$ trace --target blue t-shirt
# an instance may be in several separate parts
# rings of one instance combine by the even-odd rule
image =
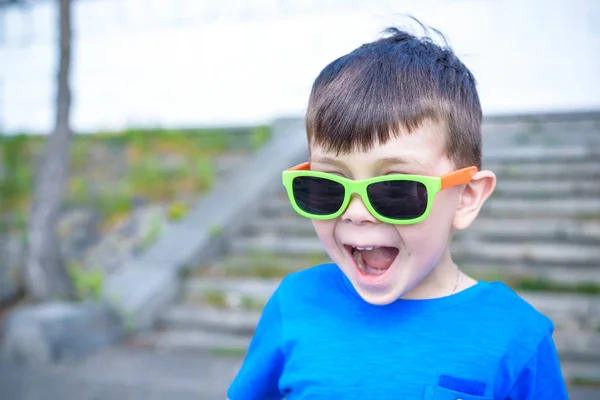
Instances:
[[[487,399],[550,400],[568,398],[552,336],[553,323],[503,284],[481,282],[461,292],[444,298],[424,300],[398,300],[386,306],[371,305],[360,298],[348,279],[335,264],[326,264],[288,275],[282,282],[265,307],[244,363],[228,392],[230,400],[271,399],[369,399],[483,400]]]

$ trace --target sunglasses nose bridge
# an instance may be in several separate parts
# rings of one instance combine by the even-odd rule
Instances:
[[[366,191],[363,187],[354,185],[348,185],[345,187],[346,193],[345,203],[340,211],[342,218],[352,221],[356,223],[361,223],[367,221],[373,222],[377,219],[372,213],[369,206],[370,202],[367,195]]]
[[[345,195],[345,203],[343,208],[346,209],[352,202],[354,198],[358,198],[366,205],[368,201],[368,199],[363,198],[362,192],[361,188],[356,186],[357,185],[344,185]]]

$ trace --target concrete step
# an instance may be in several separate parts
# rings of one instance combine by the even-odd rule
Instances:
[[[299,255],[304,256],[307,254],[316,254],[325,255],[326,253],[321,243],[317,237],[288,236],[282,237],[275,235],[259,235],[250,237],[241,237],[233,238],[229,243],[229,251],[233,254],[264,254],[287,255],[293,257]]]
[[[255,277],[225,277],[215,278],[196,278],[185,281],[183,301],[189,304],[205,304],[209,301],[221,303],[221,309],[236,309],[239,311],[260,311],[263,307],[244,307],[243,298],[252,299],[252,305],[264,305],[281,282],[280,278],[267,279]],[[221,297],[217,296],[219,294],[223,295]],[[210,305],[214,308],[214,303]]]
[[[581,361],[596,362],[600,363],[600,334],[594,331],[587,331],[583,332],[557,328],[553,336],[554,340],[560,359],[566,361]]]
[[[236,353],[243,354],[247,349],[251,338],[247,335],[235,335],[222,332],[218,333],[196,329],[168,329],[163,331],[154,331],[138,335],[132,340],[128,342],[129,346],[136,348],[146,348],[163,351],[204,352],[208,351],[218,353]]]
[[[485,150],[495,149],[500,147],[504,148],[525,147],[538,146],[548,148],[558,148],[566,146],[600,146],[600,134],[598,131],[588,130],[587,131],[571,132],[560,132],[556,131],[552,132],[512,132],[502,138],[498,137],[491,138],[489,137],[484,137],[483,148],[485,155]]]
[[[530,143],[534,140],[539,140],[540,144],[550,146],[558,142],[563,145],[568,144],[585,144],[600,138],[599,121],[597,117],[584,120],[554,121],[550,121],[546,118],[535,121],[504,121],[500,123],[494,123],[484,122],[482,126],[482,131],[484,140],[484,144],[509,143],[516,145],[524,145]]]
[[[484,156],[483,168],[491,170],[496,174],[500,181],[507,180],[517,180],[522,179],[526,180],[539,179],[538,181],[554,181],[565,180],[597,182],[600,177],[600,160],[584,161],[575,162],[573,161],[561,161],[557,162],[541,160],[536,162],[515,162],[487,161]]]
[[[474,278],[479,280],[492,281],[498,280],[507,283],[510,287],[537,286],[554,287],[556,291],[577,292],[586,292],[597,293],[600,289],[600,274],[598,268],[563,266],[532,266],[524,263],[498,264],[489,261],[487,262],[463,262],[459,263],[461,269],[466,273]]]
[[[570,199],[550,199],[546,200],[540,199],[532,199],[528,200],[522,199],[509,200],[500,198],[492,198],[483,207],[480,215],[484,216],[507,217],[537,218],[544,217],[574,218],[581,221],[596,220],[600,219],[600,198]]]
[[[491,197],[496,198],[503,198],[516,199],[520,198],[527,199],[565,199],[574,198],[578,199],[585,198],[596,198],[600,197],[600,180],[591,180],[573,179],[569,181],[546,181],[546,177],[540,177],[544,181],[531,179],[525,180],[503,179],[499,179],[495,190]]]
[[[496,241],[511,242],[526,240],[533,241],[555,241],[577,243],[600,244],[600,221],[583,221],[553,218],[535,220],[482,217],[477,219],[468,230],[456,232],[456,237],[473,237]],[[315,237],[315,233],[311,220],[298,216],[287,218],[262,218],[251,221],[244,229],[244,235],[275,234],[281,236],[287,235],[308,236]]]
[[[473,222],[472,226],[465,230],[456,232],[456,238],[477,238],[482,240],[500,242],[552,242],[600,245],[600,220],[576,220],[565,218],[550,218],[530,220],[526,219],[488,218],[481,217]]]
[[[517,290],[521,297],[543,314],[549,317],[554,323],[557,332],[567,332],[573,334],[581,333],[587,335],[591,333],[597,334],[600,327],[600,295],[592,295],[573,293],[559,293],[537,292]],[[598,342],[598,348],[600,351],[600,342]]]
[[[590,400],[600,398],[600,389],[597,384],[600,382],[600,364],[597,360],[589,361],[577,361],[561,359],[561,366],[563,375],[567,381],[570,381],[575,384],[572,386],[581,386],[581,383],[575,382],[583,380],[596,383],[597,397],[584,397]],[[572,387],[568,394],[572,395],[576,387]],[[571,399],[575,399],[575,397],[570,397]]]
[[[527,162],[531,163],[543,161],[544,162],[571,162],[575,160],[582,161],[597,161],[600,156],[600,146],[590,146],[583,144],[581,145],[570,145],[559,147],[552,147],[540,145],[508,146],[495,146],[484,149],[483,157],[487,163]]]
[[[524,134],[536,134],[545,135],[554,133],[559,134],[563,137],[582,133],[595,132],[600,132],[600,114],[596,111],[590,112],[577,112],[536,114],[501,116],[485,116],[482,125],[483,136],[487,138],[502,137],[507,135]]]
[[[579,220],[586,220],[591,219],[600,220],[600,198],[587,197],[582,199],[574,198],[556,199],[551,198],[519,199],[491,198],[485,203],[481,211],[481,216],[488,216],[508,218],[514,217],[537,218],[541,217],[546,218],[554,217],[561,218],[573,218]],[[261,211],[260,216],[264,218],[273,217],[280,218],[293,216],[297,214],[292,207],[288,199],[281,196],[274,199],[266,203]]]
[[[600,247],[595,245],[524,242],[520,243],[498,243],[480,240],[475,240],[471,242],[456,242],[452,248],[453,259],[458,263],[481,261],[493,262],[497,265],[523,264],[540,267],[569,265],[579,267],[600,268]]]
[[[250,254],[228,254],[213,262],[204,269],[200,269],[194,274],[202,278],[209,277],[221,277],[225,276],[234,277],[242,277],[251,276],[263,278],[280,278],[287,275],[292,272],[304,269],[331,261],[327,254],[321,253],[313,255],[297,255],[293,257],[286,256],[282,257],[275,254],[263,253],[254,253]]]
[[[200,330],[217,333],[222,332],[230,333],[236,335],[241,335],[250,336],[254,334],[255,329],[260,317],[260,311],[253,310],[231,309],[216,308],[208,305],[183,303],[175,305],[169,308],[160,318],[158,324],[162,329],[177,330]]]
[[[465,262],[484,261],[493,262],[497,264],[524,264],[546,266],[554,266],[569,265],[585,267],[600,267],[600,246],[586,245],[551,243],[522,242],[517,244],[499,243],[480,240],[473,240],[468,242],[462,241],[453,244],[453,254],[456,261],[461,263]],[[234,239],[230,242],[230,251],[235,254],[250,254],[254,252],[295,256],[299,254],[324,254],[325,250],[317,237],[265,235],[249,237],[241,237]]]

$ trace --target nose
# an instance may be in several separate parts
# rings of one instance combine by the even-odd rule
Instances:
[[[373,223],[379,222],[369,211],[358,194],[354,193],[345,211],[341,216],[342,221],[349,222],[356,225],[361,225],[368,222]]]

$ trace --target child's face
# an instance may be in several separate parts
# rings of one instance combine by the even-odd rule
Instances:
[[[436,194],[431,212],[424,221],[411,225],[396,225],[383,223],[371,215],[359,197],[354,195],[345,212],[338,218],[331,220],[313,220],[314,227],[330,256],[340,267],[364,300],[373,304],[387,304],[401,297],[422,298],[443,296],[448,287],[453,287],[457,274],[449,253],[449,245],[455,214],[460,202],[462,185],[441,191]],[[444,155],[443,132],[436,123],[424,123],[420,128],[410,133],[390,140],[382,145],[376,145],[368,152],[355,152],[338,156],[326,152],[320,147],[311,145],[311,170],[333,173],[355,180],[396,173],[436,176],[441,176],[455,170],[455,165]],[[378,250],[357,252],[356,247],[381,246]],[[378,265],[375,270],[368,265]]]

